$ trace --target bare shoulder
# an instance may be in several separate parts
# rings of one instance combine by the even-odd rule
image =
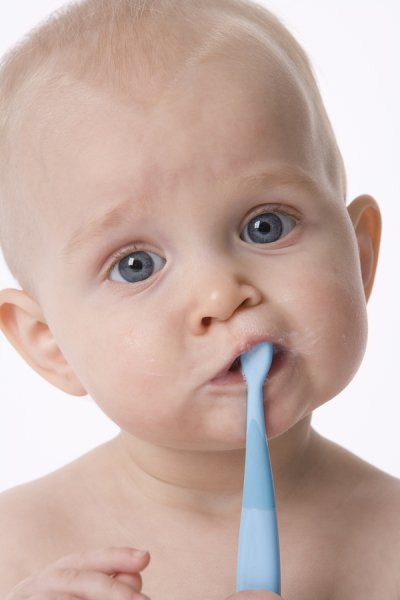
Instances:
[[[385,597],[389,600],[400,600],[400,480],[370,465],[361,465],[360,470],[361,477],[359,485],[354,494],[353,506],[350,515],[354,515],[354,522],[358,527],[354,531],[354,539],[349,545],[349,556],[353,551],[356,556],[355,563],[359,565],[361,572],[362,562],[365,570],[364,583],[371,578],[369,585],[371,592],[371,598],[377,599]]]
[[[33,573],[33,566],[38,557],[38,549],[39,541],[46,537],[46,532],[51,532],[51,508],[46,510],[47,503],[45,495],[40,492],[41,486],[39,482],[22,485],[0,494],[0,530],[2,534],[0,538],[0,593],[1,597],[17,583]]]
[[[330,441],[318,436],[321,443],[322,466],[329,463],[331,467],[328,471],[328,476],[331,481],[327,488],[336,495],[337,500],[343,507],[347,507],[355,520],[367,519],[371,528],[375,525],[379,525],[380,537],[384,539],[388,537],[400,545],[400,480],[372,465],[349,451]]]
[[[93,480],[95,468],[90,468],[98,463],[96,450],[50,474],[37,480],[16,487],[0,494],[0,598],[23,579],[40,571],[62,556],[76,552],[80,544],[77,535],[86,535],[81,526],[89,509],[90,495],[93,491]]]
[[[400,600],[400,479],[392,476],[379,469],[334,443],[317,436],[317,441],[321,458],[321,472],[326,467],[326,479],[325,483],[326,497],[329,497],[329,509],[334,531],[332,538],[338,541],[337,547],[339,561],[338,572],[353,576],[353,581],[348,582],[352,591],[352,598],[367,597],[376,600],[384,597],[390,600]],[[346,594],[342,593],[342,597],[347,598]]]

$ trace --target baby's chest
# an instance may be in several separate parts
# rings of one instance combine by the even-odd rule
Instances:
[[[282,547],[282,596],[287,600],[400,600],[400,595],[398,585],[400,568],[398,568],[400,557],[389,557],[383,546],[363,531],[346,531],[334,527],[330,531],[328,526],[323,534],[313,536],[310,531],[307,540],[296,549],[291,545]]]
[[[396,594],[395,583],[396,574],[393,569],[385,568],[380,557],[365,551],[364,556],[361,551],[354,556],[344,551],[340,553],[333,548],[320,555],[316,554],[305,557],[298,556],[296,563],[282,561],[282,596],[287,600],[400,600]],[[224,600],[235,591],[236,567],[236,545],[228,549],[216,541],[215,548],[207,548],[195,543],[190,547],[175,550],[153,546],[151,563],[143,574],[143,592],[153,600],[220,600]]]
[[[396,595],[395,584],[396,572],[385,561],[384,557],[378,555],[372,544],[366,545],[365,536],[340,534],[334,528],[323,535],[309,535],[306,543],[295,548],[292,539],[282,539],[282,595],[285,600],[391,600],[400,600]],[[140,532],[134,545],[147,548],[151,553],[151,562],[143,573],[143,592],[154,600],[224,600],[235,591],[237,551],[237,531],[217,531],[212,535],[212,529],[206,532],[192,531],[187,533],[160,528],[147,539],[146,532]]]
[[[235,591],[237,543],[237,532],[216,532],[214,539],[210,531],[206,532],[194,531],[185,533],[181,530],[176,532],[160,529],[144,546],[149,548],[151,555],[151,562],[142,576],[143,580],[143,592],[153,600],[224,600]]]
[[[72,546],[80,552],[90,548],[128,546],[148,550],[151,558],[149,564],[141,573],[143,584],[142,592],[153,600],[224,600],[235,591],[238,528],[229,524],[213,523],[205,521],[194,522],[177,512],[170,514],[159,510],[146,515],[142,514],[140,508],[136,511],[132,508],[130,516],[126,515],[124,519],[109,518],[96,522],[92,520],[89,527],[81,525],[70,529],[72,537],[68,542],[68,552]]]
[[[152,559],[142,574],[143,592],[153,600],[224,600],[235,591],[238,527],[215,527],[211,525],[200,527],[172,518],[163,518],[135,519],[134,527],[126,528],[120,524],[104,525],[88,529],[89,539],[76,540],[77,550],[83,550],[87,542],[89,547],[122,546],[127,545],[149,550]],[[377,542],[377,535],[365,531],[362,525],[350,527],[338,522],[326,523],[315,529],[309,521],[300,526],[300,520],[296,520],[295,525],[281,531],[282,596],[287,600],[399,600],[396,589],[398,559],[390,555],[390,549]]]

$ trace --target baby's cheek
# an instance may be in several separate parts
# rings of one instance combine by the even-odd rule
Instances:
[[[319,294],[314,299],[315,314],[319,316],[319,328],[323,338],[321,346],[321,359],[323,358],[323,368],[331,370],[330,379],[331,388],[329,396],[336,395],[349,383],[358,369],[364,355],[367,339],[367,318],[366,307],[363,290],[358,284],[357,279],[352,281],[348,278],[336,277],[330,277],[322,278]]]
[[[171,391],[175,380],[174,375],[163,360],[156,340],[152,340],[151,336],[141,340],[138,332],[136,337],[122,333],[100,345],[87,371],[88,375],[87,389],[101,409],[116,423],[124,429],[134,434],[140,434],[146,431],[152,431],[158,422],[166,425],[171,416]]]
[[[302,264],[292,271],[286,280],[286,288],[281,290],[276,299],[277,309],[287,322],[288,340],[288,346],[295,356],[301,357],[302,368],[316,393],[324,402],[340,391],[350,380],[358,368],[365,350],[367,331],[366,307],[364,293],[356,262],[351,252],[335,253],[329,245],[317,252],[303,256]],[[282,303],[282,298],[288,300]]]

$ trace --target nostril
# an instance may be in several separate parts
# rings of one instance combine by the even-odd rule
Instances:
[[[207,327],[209,326],[211,321],[211,317],[204,317],[201,322],[203,323],[201,324]]]

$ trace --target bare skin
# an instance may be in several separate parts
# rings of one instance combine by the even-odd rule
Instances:
[[[139,598],[140,589],[153,600],[271,600],[276,596],[264,591],[233,595],[245,445],[245,382],[220,383],[219,371],[259,335],[271,340],[281,351],[265,387],[266,418],[277,494],[283,575],[282,596],[288,600],[399,600],[400,483],[317,435],[310,427],[310,413],[342,390],[356,373],[366,345],[366,304],[373,282],[379,244],[379,212],[374,199],[362,195],[345,208],[337,183],[329,177],[317,141],[311,133],[309,107],[291,79],[264,70],[259,83],[240,70],[225,77],[225,65],[201,67],[177,93],[145,114],[100,97],[97,104],[78,98],[73,113],[79,126],[75,130],[62,110],[56,136],[50,127],[44,137],[26,127],[21,162],[40,191],[46,249],[38,263],[38,298],[32,299],[25,293],[7,289],[0,294],[2,328],[29,363],[50,382],[74,395],[89,393],[122,430],[119,437],[48,477],[3,494],[1,501],[0,593],[9,600],[28,598],[99,600],[104,597],[120,600]],[[151,253],[157,266],[147,280],[127,284],[116,267],[122,259],[118,251]],[[268,245],[249,241],[247,227],[254,217],[267,214],[282,220],[282,235]],[[125,200],[123,218],[114,217],[103,235],[81,241],[93,221],[121,200]],[[261,172],[268,172],[262,183],[238,184],[237,177]],[[42,173],[32,158],[36,140],[41,139]],[[151,556],[134,557],[128,547],[148,550]]]
[[[96,568],[106,579],[115,571],[122,586],[135,590],[141,590],[141,579],[131,575],[142,571],[143,593],[153,599],[174,600],[194,599],[224,600],[234,588],[240,495],[239,491],[228,499],[229,510],[213,514],[161,503],[153,494],[156,490],[129,487],[119,471],[120,445],[116,439],[47,478],[8,492],[1,499],[2,528],[1,595],[9,600],[34,597],[33,592],[45,577],[53,582],[54,576],[48,566],[63,557],[78,553],[90,557],[95,549],[140,547],[149,550],[151,556],[137,557],[121,550],[121,559]],[[399,551],[398,542],[400,487],[397,481],[373,468],[334,444],[312,432],[310,444],[297,480],[283,496],[278,493],[279,521],[283,578],[282,596],[287,600],[308,600],[312,598],[335,600],[366,599],[399,599],[396,583]],[[39,577],[10,592],[14,584],[38,573]],[[76,597],[101,598],[94,585],[92,594]],[[71,556],[67,566],[80,572]],[[79,581],[70,581],[71,590],[78,589]],[[114,586],[115,598],[135,598],[140,596],[118,596]],[[253,597],[237,594],[234,599]],[[165,483],[157,482],[161,489]]]

